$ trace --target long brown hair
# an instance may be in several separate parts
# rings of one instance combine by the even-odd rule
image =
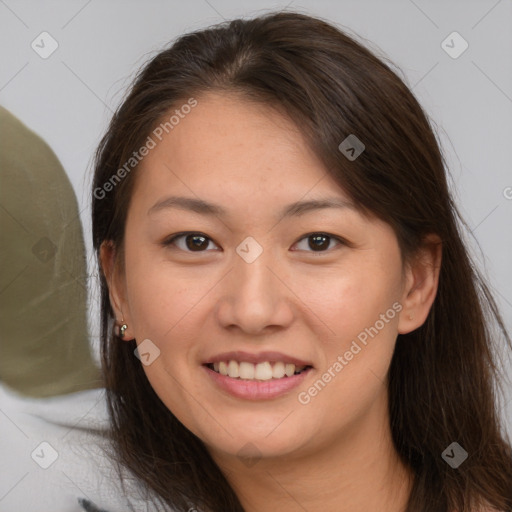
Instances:
[[[102,242],[111,241],[121,254],[126,216],[137,170],[135,166],[114,183],[113,176],[144,142],[161,119],[189,97],[198,98],[209,91],[227,91],[275,107],[295,121],[327,169],[356,204],[393,226],[405,261],[414,255],[426,234],[435,233],[442,239],[443,255],[437,295],[425,324],[411,333],[398,336],[389,372],[390,423],[396,450],[415,476],[406,512],[464,512],[487,502],[500,510],[512,509],[512,450],[498,411],[494,384],[501,381],[495,349],[500,339],[509,350],[512,343],[490,292],[468,253],[460,226],[465,225],[449,193],[443,157],[428,118],[408,88],[388,64],[338,28],[322,20],[298,13],[280,12],[246,20],[236,20],[183,36],[143,66],[97,149],[92,202],[93,238],[98,257]],[[244,510],[227,480],[210,456],[203,443],[175,418],[153,391],[139,361],[133,354],[136,341],[124,342],[113,333],[114,316],[109,301],[107,282],[101,275],[102,361],[112,426],[111,435],[118,459],[162,504],[184,512],[192,505],[204,511],[240,512]],[[365,151],[351,162],[337,147],[351,133],[365,144]],[[454,441],[469,453],[467,460],[455,470],[440,455]]]

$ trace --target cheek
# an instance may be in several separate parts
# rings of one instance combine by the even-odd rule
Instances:
[[[356,253],[353,258],[348,259],[344,264],[328,272],[304,273],[297,273],[293,280],[294,288],[300,291],[298,295],[304,305],[304,314],[321,322],[327,334],[323,339],[324,343],[343,344],[355,338],[362,332],[378,323],[378,330],[392,330],[396,328],[398,315],[392,305],[400,299],[400,283],[401,275],[399,266],[392,258],[386,266],[379,260],[361,257]],[[380,319],[384,313],[385,327]]]
[[[321,339],[322,364],[317,373],[317,379],[312,387],[302,389],[303,394],[300,403],[317,410],[321,418],[321,410],[328,409],[333,413],[332,419],[335,423],[340,416],[346,417],[357,416],[383,391],[384,384],[396,341],[398,320],[401,304],[397,301],[400,297],[400,266],[390,264],[383,271],[384,265],[361,260],[349,267],[350,271],[344,274],[338,270],[326,279],[319,281],[309,280],[309,286],[305,281],[302,289],[307,290],[303,300],[329,329],[330,335]]]
[[[203,331],[205,309],[208,305],[208,293],[219,279],[214,276],[208,277],[207,273],[198,274],[190,269],[176,269],[160,255],[156,257],[149,252],[137,251],[133,247],[131,252],[126,251],[126,280],[132,333],[138,342],[148,339],[158,348],[159,355],[153,364],[144,366],[144,370],[156,392],[170,408],[176,402],[184,402],[179,383],[188,382],[190,368],[197,369],[197,340],[204,336]],[[175,386],[168,386],[174,382]]]
[[[386,407],[383,403],[387,392],[386,378],[396,342],[398,313],[395,308],[399,303],[391,303],[385,293],[380,300],[369,301],[371,297],[362,294],[363,302],[342,300],[336,314],[326,320],[336,329],[336,341],[322,343],[323,363],[316,373],[314,379],[298,391],[297,401],[302,412],[301,423],[303,430],[318,432],[317,442],[329,442],[341,428],[349,429],[351,425],[358,425],[360,420],[372,410],[375,417],[381,417],[385,412]]]
[[[195,280],[188,277],[187,271],[175,270],[161,254],[151,250],[138,250],[134,247],[128,247],[126,253],[126,279],[128,303],[133,332],[137,339],[149,338],[164,343],[171,335],[176,326],[190,313],[208,289],[208,279]]]

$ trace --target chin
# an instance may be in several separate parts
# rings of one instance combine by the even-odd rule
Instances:
[[[246,423],[242,426],[231,421],[230,437],[225,431],[222,436],[213,437],[210,429],[206,435],[198,435],[210,450],[217,453],[221,453],[225,456],[239,458],[242,463],[246,458],[253,462],[257,460],[288,456],[302,452],[307,447],[311,447],[315,435],[309,435],[304,430],[303,425],[299,428],[286,428],[281,425],[276,428],[277,423],[266,423],[264,428],[260,425],[256,428],[248,428]]]

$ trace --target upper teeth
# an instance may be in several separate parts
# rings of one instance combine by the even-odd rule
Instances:
[[[285,376],[290,377],[306,368],[306,366],[302,366],[296,367],[296,364],[279,362],[272,363],[267,361],[256,364],[245,362],[238,362],[234,360],[224,361],[213,363],[213,369],[223,375],[233,378],[238,378],[246,380],[269,380],[273,378],[278,379]]]

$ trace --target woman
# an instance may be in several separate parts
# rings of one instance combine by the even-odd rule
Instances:
[[[448,191],[442,155],[425,114],[403,82],[377,57],[331,24],[302,14],[276,13],[250,20],[238,20],[184,36],[144,66],[98,148],[93,189],[93,235],[102,270],[102,352],[114,446],[119,460],[150,492],[160,510],[243,511],[363,511],[452,512],[512,509],[512,452],[499,421],[493,391],[497,371],[490,325],[494,321],[509,348],[511,343],[492,297],[468,257],[457,223],[458,214]]]

